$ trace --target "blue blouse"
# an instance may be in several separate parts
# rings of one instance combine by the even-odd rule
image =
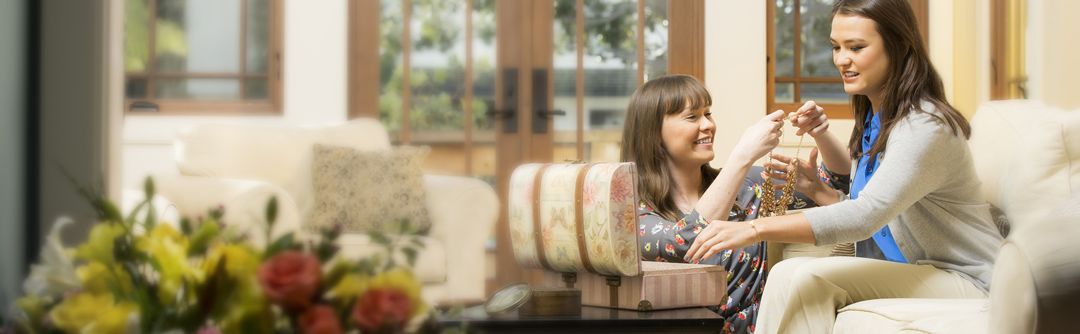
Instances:
[[[868,153],[876,140],[880,131],[880,120],[877,113],[871,112],[864,122],[864,131],[861,142],[861,149],[864,154],[859,158],[857,167],[853,176],[850,191],[850,199],[856,199],[861,191],[872,177],[880,163],[880,152],[872,157]],[[873,235],[872,239],[881,252],[887,260],[896,262],[907,263],[906,259],[903,255],[893,237],[893,236],[887,224],[882,229]]]

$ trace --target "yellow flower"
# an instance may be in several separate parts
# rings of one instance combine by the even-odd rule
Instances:
[[[115,263],[114,254],[114,246],[116,238],[126,233],[125,229],[117,223],[99,223],[92,228],[87,242],[79,246],[75,254],[77,258],[88,261],[97,261],[108,265]]]
[[[248,277],[254,277],[260,265],[260,260],[255,251],[250,246],[244,245],[227,244],[216,246],[211,249],[207,258],[202,267],[204,272],[209,273],[214,271],[223,258],[226,262],[225,268],[227,276],[234,279]]]
[[[136,305],[125,302],[116,303],[111,294],[104,294],[96,295],[88,293],[80,293],[64,300],[48,314],[56,327],[68,333],[118,333],[125,332],[129,318],[136,310]]]
[[[367,285],[371,279],[369,277],[353,273],[350,273],[341,278],[337,284],[327,292],[327,298],[334,300],[343,301],[347,303],[358,296],[367,289]]]
[[[127,272],[114,263],[112,266],[107,266],[99,262],[91,262],[78,268],[77,273],[83,287],[84,291],[93,294],[113,293],[112,288],[118,288],[120,293],[128,293],[134,290],[132,281]]]
[[[189,263],[187,256],[188,240],[173,227],[165,224],[159,224],[148,234],[137,238],[135,244],[136,249],[149,255],[152,260],[156,262],[160,273],[158,296],[166,305],[171,305],[177,300],[177,294],[186,282],[196,283],[202,281],[204,275]]]

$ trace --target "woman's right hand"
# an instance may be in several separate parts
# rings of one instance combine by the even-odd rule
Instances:
[[[780,129],[783,124],[784,111],[778,110],[761,119],[745,131],[731,154],[740,158],[748,163],[752,163],[774,149],[779,143],[780,134]]]
[[[787,180],[787,171],[794,167],[798,176],[794,187],[796,191],[804,194],[812,198],[819,206],[831,204],[839,201],[836,191],[831,188],[823,181],[818,177],[817,160],[818,152],[816,148],[811,150],[809,157],[807,161],[800,160],[779,154],[774,153],[770,155],[772,161],[766,166],[774,172],[770,176],[762,172],[762,177],[768,177],[779,180],[778,187],[783,185]]]

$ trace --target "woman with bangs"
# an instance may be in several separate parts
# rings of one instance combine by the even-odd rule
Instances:
[[[778,111],[768,115],[746,130],[725,163],[724,168],[718,170],[708,166],[715,156],[713,145],[716,129],[710,109],[713,101],[704,86],[692,76],[671,75],[652,79],[637,89],[630,99],[622,140],[621,154],[623,162],[635,162],[639,177],[637,188],[641,203],[639,209],[639,231],[642,259],[648,261],[681,262],[699,233],[714,220],[743,220],[755,217],[761,181],[760,167],[751,167],[753,163],[778,145],[784,112]],[[766,276],[766,252],[764,242],[702,259],[696,263],[722,265],[729,273],[728,298],[717,310],[726,320],[723,332],[746,333],[753,323]],[[815,205],[806,197],[798,193],[791,208],[803,208]],[[802,114],[807,119],[822,116],[811,112]],[[820,123],[806,122],[808,127]]]

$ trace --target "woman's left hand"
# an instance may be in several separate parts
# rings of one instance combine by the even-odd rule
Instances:
[[[735,222],[715,220],[706,227],[695,239],[686,254],[685,259],[689,263],[696,263],[701,260],[708,258],[725,250],[740,248],[750,245],[758,241],[758,233],[750,224],[743,222]]]

